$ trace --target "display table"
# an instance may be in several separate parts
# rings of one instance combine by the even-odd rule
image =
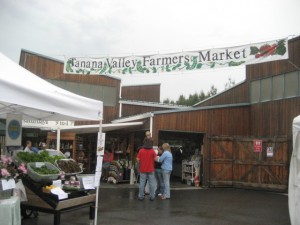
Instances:
[[[54,220],[53,225],[60,225],[60,218],[62,213],[78,209],[85,207],[90,207],[89,218],[90,222],[94,220],[95,214],[95,208],[96,194],[91,191],[87,191],[83,190],[79,191],[73,191],[68,194],[68,199],[59,200],[57,196],[52,194],[44,193],[41,188],[42,184],[34,182],[29,178],[24,178],[22,180],[26,190],[26,194],[28,199],[27,201],[21,203],[21,212],[24,217],[26,214],[26,210],[31,210],[53,214],[54,216]]]
[[[20,199],[17,197],[12,197],[9,199],[0,200],[0,225],[21,225],[21,220],[20,203]]]

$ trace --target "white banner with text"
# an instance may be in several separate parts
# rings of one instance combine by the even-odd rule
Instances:
[[[137,56],[111,57],[65,57],[64,68],[64,73],[69,74],[100,75],[144,74],[149,73],[164,73],[173,72],[192,71],[215,68],[229,67],[252,64],[284,59],[288,59],[288,38],[265,42],[234,47],[181,52],[166,54],[161,54]]]

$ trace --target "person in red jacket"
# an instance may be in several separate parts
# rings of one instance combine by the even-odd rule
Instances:
[[[139,190],[138,199],[142,201],[143,199],[144,201],[145,193],[145,187],[146,181],[147,179],[149,183],[150,199],[152,202],[155,198],[155,187],[154,166],[154,161],[158,158],[153,148],[153,140],[149,139],[145,139],[144,142],[143,146],[139,151],[137,157],[137,161],[139,162],[140,166],[140,179]]]

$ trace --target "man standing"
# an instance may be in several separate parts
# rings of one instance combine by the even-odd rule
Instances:
[[[146,181],[148,178],[150,193],[150,199],[152,202],[155,198],[155,187],[154,166],[154,162],[157,158],[157,156],[153,148],[153,141],[150,139],[146,139],[144,140],[144,144],[143,146],[138,153],[137,158],[138,163],[139,161],[140,167],[140,179],[139,190],[138,199],[142,201],[143,199],[144,201],[145,193],[145,187]]]

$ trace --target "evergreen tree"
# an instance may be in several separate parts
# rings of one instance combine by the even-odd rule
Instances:
[[[235,85],[235,81],[233,80],[229,77],[227,83],[225,85],[225,90],[226,90],[234,86]]]
[[[212,85],[210,91],[206,92],[208,93],[206,95],[203,90],[201,91],[200,91],[199,95],[196,91],[194,94],[190,94],[188,98],[184,98],[186,97],[182,94],[181,94],[176,102],[176,103],[168,98],[164,100],[163,99],[163,103],[168,104],[174,104],[181,105],[192,106],[197,103],[202,101],[205,100],[205,99],[217,94],[217,88],[214,87],[214,85]]]

